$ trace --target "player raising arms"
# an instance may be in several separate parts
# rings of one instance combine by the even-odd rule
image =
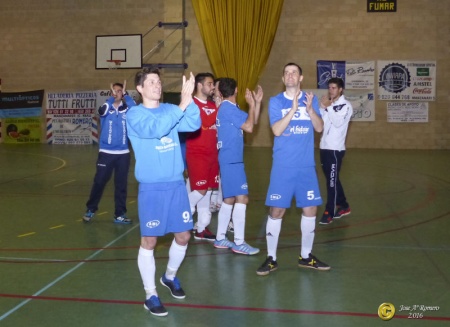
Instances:
[[[161,284],[169,289],[173,297],[180,299],[185,298],[185,294],[176,275],[177,271],[185,257],[188,243],[193,224],[188,197],[183,177],[184,165],[181,152],[178,132],[191,132],[197,130],[201,125],[199,109],[192,99],[192,94],[194,87],[194,77],[192,73],[188,81],[183,75],[183,84],[181,94],[181,101],[179,106],[160,102],[162,88],[159,69],[150,67],[142,70],[137,73],[135,78],[136,88],[142,97],[143,103],[132,108],[129,112],[127,118],[128,135],[136,156],[135,175],[139,183],[138,202],[138,212],[140,221],[141,241],[138,257],[138,265],[146,294],[145,308],[149,310],[153,315],[164,316],[168,314],[158,296],[155,283],[155,273],[156,269],[154,253],[158,237],[173,233],[174,237],[169,250],[169,257],[166,270],[160,280]]]
[[[282,80],[287,90],[269,99],[269,117],[272,130],[275,136],[273,151],[273,162],[270,179],[270,183],[266,199],[266,205],[270,207],[266,227],[266,236],[268,256],[264,262],[257,270],[257,275],[266,275],[278,268],[276,254],[283,216],[291,204],[292,198],[295,197],[297,207],[302,208],[300,227],[302,232],[301,251],[298,262],[298,266],[320,270],[327,270],[331,268],[311,254],[314,240],[317,206],[322,204],[314,158],[314,131],[319,132],[323,131],[323,121],[320,116],[319,103],[316,97],[311,93],[301,92],[301,83],[303,79],[302,70],[300,66],[294,63],[289,63],[284,67]]]
[[[245,96],[246,100],[249,105],[249,109],[248,114],[238,108],[236,103],[237,97],[237,82],[231,78],[221,78],[218,83],[220,94],[224,97],[220,106],[217,120],[218,136],[219,162],[221,177],[223,197],[223,202],[218,215],[218,225],[216,239],[214,243],[214,247],[219,248],[230,248],[235,253],[247,255],[253,255],[259,253],[259,249],[251,246],[245,242],[245,231],[246,209],[248,202],[248,188],[244,165],[243,155],[244,147],[243,132],[252,133],[254,125],[259,119],[260,108],[263,95],[262,89],[259,85],[256,92],[252,92],[247,89]],[[234,224],[234,242],[229,241],[226,237],[226,232],[231,217]]]
[[[210,100],[215,90],[214,81],[214,76],[210,73],[198,73],[195,78],[194,102],[199,107],[202,124],[201,128],[194,132],[187,134],[186,143],[186,158],[191,192],[189,194],[189,198],[192,214],[197,210],[197,228],[194,233],[194,238],[198,240],[202,240],[215,241],[215,236],[207,227],[210,223],[211,219],[210,202],[212,189],[218,189],[219,168],[217,144],[217,130],[216,126],[217,108],[214,102]]]

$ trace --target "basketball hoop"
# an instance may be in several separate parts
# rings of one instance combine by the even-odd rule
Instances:
[[[122,61],[120,60],[107,60],[108,66],[109,69],[112,70],[120,68],[121,64]]]

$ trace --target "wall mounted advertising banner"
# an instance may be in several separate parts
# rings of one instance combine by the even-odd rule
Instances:
[[[327,89],[329,79],[333,77],[338,77],[344,80],[345,85],[345,89],[361,89],[372,90],[374,89],[375,69],[375,62],[373,61],[362,62],[352,61],[327,61],[321,60],[317,62],[317,73],[318,89]]]
[[[378,100],[398,100],[435,101],[436,75],[436,61],[377,61],[377,68],[379,76],[378,85]]]
[[[97,95],[95,91],[85,91],[81,92],[69,92],[47,93],[47,109],[46,113],[47,127],[47,144],[90,144],[97,143],[98,138],[97,129],[98,121],[96,115],[97,100],[96,102]]]
[[[317,85],[318,89],[328,89],[328,82],[331,78],[335,77],[339,77],[345,81],[345,61],[333,61],[317,60]]]
[[[375,61],[359,62],[355,62],[347,61],[346,66],[345,73],[346,71],[345,80],[345,89],[349,90],[352,89],[356,89],[375,90]]]
[[[403,122],[412,123],[428,123],[428,102],[387,102],[387,121],[390,123],[405,123]]]
[[[0,113],[0,117],[2,120],[2,135],[5,143],[11,143],[15,144],[20,143],[40,143],[41,139],[41,120],[42,106],[44,94],[44,90],[35,90],[37,91],[19,92],[10,93],[6,92],[1,92]]]

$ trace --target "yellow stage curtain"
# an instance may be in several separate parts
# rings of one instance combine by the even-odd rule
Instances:
[[[192,0],[193,6],[213,72],[216,77],[230,77],[236,79],[238,84],[238,103],[242,109],[246,107],[245,94],[246,87],[253,90],[256,86],[269,56],[277,28],[284,0]]]

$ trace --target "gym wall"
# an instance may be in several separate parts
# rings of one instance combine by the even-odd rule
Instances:
[[[375,101],[376,122],[352,122],[349,130],[347,148],[424,149],[450,149],[450,23],[447,16],[450,11],[450,1],[428,0],[397,1],[397,13],[366,13],[367,1],[360,0],[285,0],[274,44],[267,65],[260,78],[265,95],[261,119],[254,133],[246,139],[248,146],[271,146],[273,137],[269,127],[267,112],[268,98],[283,90],[281,79],[284,64],[291,61],[296,62],[302,66],[304,73],[303,89],[316,88],[316,60],[437,60],[437,76],[436,101],[429,102],[429,123],[387,123],[386,101]],[[95,39],[97,35],[144,34],[159,21],[182,21],[183,5],[188,26],[185,31],[185,51],[188,70],[196,73],[211,70],[190,0],[72,0],[48,0],[44,2],[32,0],[2,0],[0,15],[0,74],[3,92],[26,91],[40,89],[48,91],[70,91],[106,89],[111,82],[127,79],[129,89],[133,87],[135,70],[95,70]],[[160,40],[167,38],[163,46],[143,62],[180,62],[183,44],[180,30],[167,37],[173,30],[156,28],[145,37],[143,43],[143,54],[149,51]],[[165,69],[163,79],[165,92],[177,92],[180,88],[182,71]]]

